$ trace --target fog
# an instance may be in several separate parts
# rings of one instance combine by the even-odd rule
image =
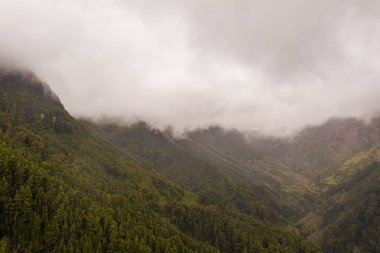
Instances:
[[[10,65],[30,69],[51,86],[71,114],[78,117],[101,118],[105,116],[120,118],[127,122],[135,120],[143,120],[157,127],[173,126],[177,132],[216,124],[225,127],[243,130],[256,130],[268,134],[287,134],[307,124],[317,124],[331,117],[368,117],[380,110],[380,2],[367,0],[308,0],[269,0],[265,1],[251,0],[164,0],[160,1],[98,0],[0,0],[0,60],[2,65]]]

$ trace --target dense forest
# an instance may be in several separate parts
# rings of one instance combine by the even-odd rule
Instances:
[[[374,119],[369,125],[355,119],[332,120],[322,125],[304,129],[292,138],[276,138],[213,127],[189,132],[179,138],[169,130],[161,131],[141,122],[131,125],[122,125],[111,119],[96,122],[85,119],[75,119],[65,110],[58,97],[48,86],[28,71],[2,69],[0,73],[0,252],[299,252],[380,252],[380,120]]]
[[[271,214],[270,207],[259,201],[258,197],[246,189],[248,196],[253,195],[255,202],[243,212],[237,203],[224,206],[233,196],[212,195],[210,191],[199,191],[178,183],[159,171],[140,163],[131,155],[127,154],[102,138],[87,126],[70,116],[66,111],[55,94],[32,74],[24,71],[2,70],[0,77],[0,122],[1,126],[0,189],[0,222],[1,252],[8,252],[320,252],[319,248],[305,239],[299,234],[275,223],[270,224]],[[231,183],[234,191],[240,188]]]
[[[252,133],[241,133],[236,130],[225,130],[219,127],[212,127],[186,133],[185,138],[174,137],[169,130],[162,132],[142,122],[126,127],[119,126],[110,120],[94,123],[87,121],[81,121],[106,140],[133,157],[147,168],[158,171],[192,191],[198,192],[204,202],[210,201],[220,206],[229,206],[265,222],[294,227],[306,238],[319,244],[325,252],[379,252],[380,215],[379,166],[380,157],[379,144],[379,119],[375,118],[369,124],[357,119],[333,119],[319,126],[305,128],[293,138],[277,138],[262,136]],[[199,166],[188,166],[195,163],[194,159],[199,162]],[[207,165],[207,173],[201,169]]]

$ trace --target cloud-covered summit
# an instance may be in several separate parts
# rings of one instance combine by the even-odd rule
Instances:
[[[380,18],[380,5],[379,1],[297,0],[269,1],[186,0],[141,1],[69,0],[62,1],[40,0],[0,0],[0,56],[3,63],[11,62],[34,71],[52,86],[70,112],[77,116],[100,117],[105,115],[130,120],[139,118],[157,126],[172,125],[178,130],[215,124],[242,129],[255,129],[268,133],[286,133],[307,124],[318,123],[332,116],[357,116],[368,115],[380,109]]]

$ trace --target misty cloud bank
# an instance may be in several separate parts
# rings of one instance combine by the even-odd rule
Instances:
[[[0,59],[3,64],[11,63],[32,70],[52,87],[72,115],[98,118],[105,116],[122,118],[126,120],[141,119],[159,127],[171,125],[178,130],[207,126],[213,124],[250,130],[256,129],[266,133],[287,133],[304,125],[319,123],[333,116],[368,116],[380,109],[380,2],[368,0],[309,0],[228,1],[224,0],[165,0],[161,1],[95,0],[0,0]]]

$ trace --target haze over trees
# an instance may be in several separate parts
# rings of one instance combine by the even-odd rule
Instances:
[[[380,253],[380,1],[368,0],[199,0],[59,0],[0,0],[0,253],[28,252],[81,252],[262,253]]]
[[[319,126],[307,128],[291,139],[266,137],[215,127],[189,132],[182,138],[177,138],[169,131],[159,131],[142,122],[127,126],[115,124],[112,120],[100,122],[75,119],[67,112],[53,91],[30,72],[2,69],[0,75],[0,197],[0,250],[4,252],[250,252],[379,252],[380,242],[379,184],[380,176],[380,131],[378,118],[368,124],[356,119],[335,119]]]

